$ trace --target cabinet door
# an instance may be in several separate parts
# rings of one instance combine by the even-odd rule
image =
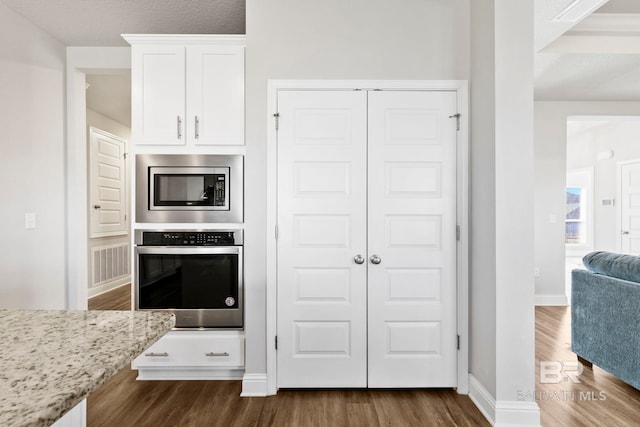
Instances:
[[[457,352],[456,321],[456,124],[449,116],[456,113],[456,93],[443,91],[383,91],[369,93],[368,231],[369,255],[380,257],[374,261],[368,260],[369,315],[368,366],[369,387],[453,387],[457,384],[456,371]]]
[[[278,109],[281,116],[278,136],[278,387],[366,387],[366,263],[353,261],[356,255],[366,256],[366,93],[351,91],[290,91],[278,93]]]
[[[196,145],[244,145],[244,47],[232,46],[188,46],[187,51],[187,130],[188,140]]]
[[[150,145],[180,145],[185,144],[185,50],[184,46],[164,45],[140,45],[132,47],[132,138],[135,144]]]

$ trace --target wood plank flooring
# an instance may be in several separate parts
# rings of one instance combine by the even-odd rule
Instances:
[[[596,366],[585,368],[581,375],[575,376],[581,383],[575,383],[568,377],[557,383],[547,383],[552,380],[551,376],[540,378],[540,362],[545,361],[565,363],[577,361],[576,356],[571,350],[570,307],[536,307],[536,398],[541,410],[541,421],[543,426],[640,426],[640,391],[636,389]],[[577,367],[570,364],[562,367],[564,372],[576,372]],[[621,325],[629,328],[635,325]],[[629,357],[639,357],[630,353]]]
[[[280,390],[277,396],[262,398],[240,398],[241,383],[237,381],[135,381],[137,372],[125,369],[88,397],[87,423],[88,427],[169,426],[297,426],[486,426],[490,425],[467,396],[459,395],[453,390]],[[570,351],[570,311],[568,307],[536,307],[536,382],[535,398],[540,407],[542,426],[640,426],[640,392],[597,367],[587,368],[577,378],[582,382],[575,384],[569,380],[553,384],[540,381],[540,361],[556,363],[575,362],[577,357]],[[130,309],[129,288],[123,287],[89,301],[91,309]],[[563,368],[568,371],[574,367],[568,364]]]
[[[131,310],[131,286],[129,283],[128,285],[124,285],[105,293],[88,299],[88,306],[89,310]]]

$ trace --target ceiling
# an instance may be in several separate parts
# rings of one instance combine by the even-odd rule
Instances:
[[[535,33],[534,37],[535,63],[534,72],[536,100],[610,101],[640,100],[640,0],[534,0]],[[129,33],[150,34],[245,34],[245,0],[0,0],[4,4],[68,46],[128,46],[119,34]],[[130,75],[95,76],[88,76],[87,105],[91,108],[129,126],[129,110],[119,111],[131,101],[127,97],[130,92]],[[592,15],[575,22],[553,19],[565,10],[575,6],[582,7]]]

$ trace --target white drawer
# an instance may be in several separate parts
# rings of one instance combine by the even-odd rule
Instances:
[[[136,358],[131,366],[136,369],[153,367],[244,367],[244,336],[241,332],[231,331],[171,331]]]

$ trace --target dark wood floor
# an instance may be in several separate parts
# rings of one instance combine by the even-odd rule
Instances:
[[[240,381],[135,381],[136,372],[125,369],[93,393],[88,398],[87,422],[89,427],[108,426],[126,427],[135,426],[368,426],[488,426],[489,424],[467,396],[459,395],[453,390],[349,390],[307,391],[293,390],[279,391],[278,395],[264,398],[240,398],[241,386]],[[562,381],[556,384],[541,383],[539,375],[540,361],[575,362],[576,356],[570,351],[570,310],[566,307],[536,307],[536,383],[535,398],[540,407],[542,426],[640,426],[640,392],[595,366],[576,377],[582,382]],[[93,298],[88,306],[92,309],[130,309],[130,288],[124,287],[106,295]]]

